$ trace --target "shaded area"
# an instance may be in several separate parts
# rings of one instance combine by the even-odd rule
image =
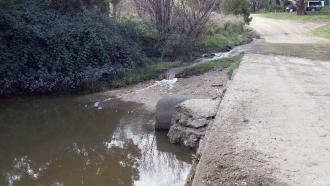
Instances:
[[[0,185],[136,185],[153,185],[161,181],[163,185],[175,185],[183,183],[190,167],[191,155],[190,151],[185,151],[179,147],[173,146],[173,151],[169,150],[165,152],[158,150],[158,144],[169,143],[163,138],[157,141],[153,127],[153,114],[142,109],[140,104],[125,102],[98,95],[91,95],[79,97],[66,97],[54,98],[50,97],[20,98],[1,100],[0,109]]]

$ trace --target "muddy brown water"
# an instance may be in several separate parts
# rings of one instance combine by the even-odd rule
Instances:
[[[33,97],[6,99],[0,99],[0,185],[9,186],[20,185],[27,186],[42,185],[61,186],[65,185],[112,186],[128,185],[159,186],[183,185],[191,167],[191,152],[181,147],[170,144],[165,134],[154,132],[154,114],[144,110],[142,104],[122,101],[97,94],[83,96],[45,97]],[[218,53],[211,59],[216,59],[231,56],[243,51],[268,55],[280,55],[327,61],[330,60],[330,46],[323,44],[270,44],[260,40],[247,45],[239,47],[229,53]],[[174,76],[184,68],[169,69],[170,76]]]
[[[328,44],[290,44],[284,43],[286,44],[278,43],[267,43],[262,40],[258,41],[256,41],[248,45],[244,46],[245,51],[252,53],[268,55],[278,55],[303,58],[315,60],[328,61],[330,60],[330,43]]]
[[[77,185],[100,186],[141,185],[145,186],[162,185],[183,185],[191,165],[191,152],[181,147],[169,144],[168,139],[164,134],[154,132],[154,115],[144,109],[140,103],[124,102],[98,95],[90,95],[88,96],[56,97],[37,97],[6,99],[0,99],[0,185],[8,186],[17,185],[31,186],[40,185],[62,186],[66,185],[73,186]]]

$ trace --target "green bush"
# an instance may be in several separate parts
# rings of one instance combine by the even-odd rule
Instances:
[[[211,70],[216,68],[221,67],[225,68],[229,77],[231,78],[232,75],[234,70],[238,67],[244,56],[244,53],[241,53],[237,55],[229,58],[226,58],[218,60],[209,61],[187,68],[179,74],[176,76],[183,78],[189,77],[195,75],[200,75],[205,73]]]
[[[320,14],[329,14],[329,5],[324,6],[320,11]]]
[[[205,33],[199,40],[198,44],[198,48],[199,48],[201,52],[218,52],[228,48],[228,47],[232,47],[248,41],[249,40],[249,36],[246,32],[243,25],[228,25],[224,28],[219,28],[218,26],[214,25],[209,25],[209,26]]]
[[[191,39],[186,37],[184,34],[180,33],[172,33],[168,38],[164,44],[161,49],[161,52],[162,56],[168,58],[172,60],[179,58],[182,60],[191,60],[193,56],[193,53],[196,52],[195,41]]]
[[[246,23],[249,23],[252,19],[250,16],[250,5],[248,0],[225,0],[219,5],[221,6],[220,9],[223,13],[228,14],[241,15],[243,16]]]
[[[146,60],[139,40],[139,36],[134,24],[130,22],[119,23],[115,22],[96,11],[90,10],[83,12],[65,13],[49,8],[45,1],[41,0],[30,0],[3,10],[0,14],[0,95],[8,95],[28,93],[45,93],[72,92],[98,88],[111,85],[112,81],[128,69],[142,65]]]
[[[15,3],[17,1],[15,0],[0,0],[0,10],[1,10],[8,7],[9,6]]]

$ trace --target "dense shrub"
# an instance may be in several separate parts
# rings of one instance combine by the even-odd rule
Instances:
[[[223,0],[223,2],[219,5],[221,6],[220,8],[223,13],[228,14],[241,15],[243,16],[246,23],[248,23],[253,19],[251,18],[250,17],[250,5],[248,0]]]
[[[109,0],[46,0],[48,5],[56,9],[65,11],[78,10],[80,9],[81,10],[92,8],[97,9],[102,13],[109,14],[109,7],[110,3]]]
[[[161,49],[163,45],[160,45],[157,39],[158,32],[154,24],[151,23],[151,22],[141,18],[134,15],[125,15],[120,18],[121,22],[126,24],[133,25],[134,25],[135,28],[142,42],[144,53],[149,57],[160,57],[161,55]]]
[[[6,8],[11,5],[15,3],[17,1],[15,0],[0,0],[0,10]]]
[[[249,42],[251,39],[245,28],[244,18],[241,16],[228,15],[218,14],[213,14],[209,23],[206,30],[198,40],[197,45],[200,51],[204,53],[224,51],[229,49],[232,47],[240,44]]]
[[[142,64],[146,59],[143,54],[135,27],[130,22],[120,23],[116,23],[107,17],[103,17],[97,12],[92,10],[67,14],[48,7],[47,3],[41,0],[30,0],[5,10],[0,13],[0,95],[6,95],[26,93],[37,93],[70,92],[96,88],[109,85],[120,74],[126,70]]]

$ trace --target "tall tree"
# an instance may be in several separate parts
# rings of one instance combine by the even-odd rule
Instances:
[[[268,11],[271,12],[272,8],[272,0],[269,0],[268,3]]]
[[[281,8],[281,11],[285,11],[285,4],[286,0],[278,0],[278,2]]]
[[[142,11],[147,14],[153,23],[155,24],[156,28],[161,36],[163,36],[170,32],[170,31],[173,27],[175,15],[174,6],[174,0],[134,0],[136,7],[140,10],[140,14]]]
[[[250,17],[250,5],[249,1],[245,0],[224,0],[220,5],[221,12],[225,14],[228,14],[241,15],[244,17],[244,21],[247,23],[248,23],[253,19],[251,18]]]
[[[257,4],[256,0],[252,0],[251,2],[252,6],[252,12],[256,12],[257,8]]]
[[[295,3],[296,1],[297,11],[297,15],[305,15],[306,14],[305,9],[305,0],[296,0]]]
[[[186,24],[185,26],[185,30],[186,36],[193,39],[198,37],[204,28],[209,19],[211,14],[218,4],[218,0],[180,0],[179,3],[179,11],[184,19]]]

